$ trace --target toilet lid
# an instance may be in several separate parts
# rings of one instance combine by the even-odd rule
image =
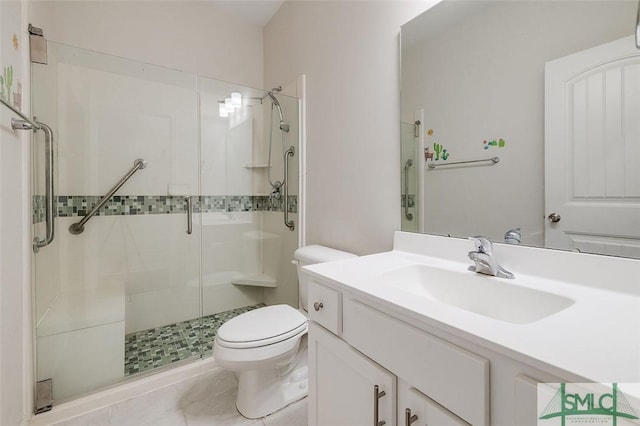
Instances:
[[[256,347],[280,342],[307,330],[307,318],[297,310],[288,305],[273,305],[247,312],[233,318],[222,325],[217,332],[216,339],[221,346],[237,348]]]

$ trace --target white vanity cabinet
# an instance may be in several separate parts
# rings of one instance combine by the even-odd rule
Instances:
[[[308,340],[309,356],[309,426],[370,426],[375,423],[393,426],[395,422],[396,376],[366,357],[316,323],[310,322]]]
[[[381,312],[352,296],[312,281],[309,290],[309,312],[311,321],[309,331],[310,426],[370,425],[376,424],[374,416],[378,416],[378,425],[415,425],[468,425],[487,426],[489,422],[489,361]],[[406,408],[412,411],[408,418]]]

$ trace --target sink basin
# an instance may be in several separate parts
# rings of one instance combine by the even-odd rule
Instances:
[[[381,274],[376,279],[394,288],[417,297],[433,300],[497,320],[517,324],[531,323],[554,314],[572,305],[575,301],[565,297],[543,291],[536,290],[518,285],[518,280],[505,280],[465,270],[453,271],[425,265],[411,265]]]

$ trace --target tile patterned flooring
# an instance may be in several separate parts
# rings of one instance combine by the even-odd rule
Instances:
[[[222,324],[232,318],[242,313],[264,306],[264,304],[257,304],[206,316],[201,319],[190,320],[151,329],[128,334],[125,337],[125,376],[128,376],[189,358],[200,354],[207,355],[211,354],[213,341],[217,331]]]

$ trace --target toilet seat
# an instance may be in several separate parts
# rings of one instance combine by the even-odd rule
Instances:
[[[216,341],[220,346],[232,349],[244,349],[260,347],[282,342],[307,331],[307,318],[297,310],[288,305],[273,305],[247,312],[228,321],[221,326],[216,335]]]

